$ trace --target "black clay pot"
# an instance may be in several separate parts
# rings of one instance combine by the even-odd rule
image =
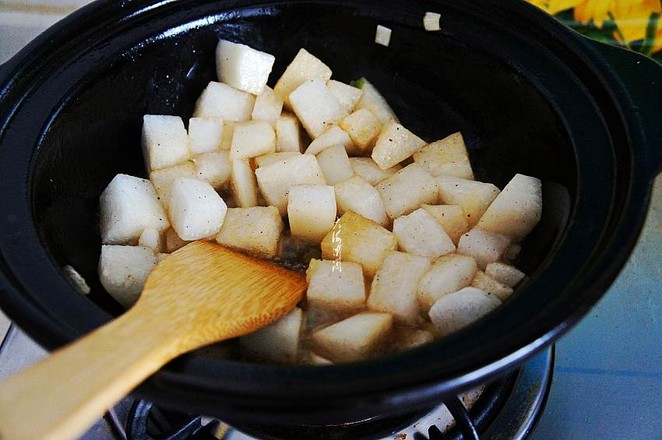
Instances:
[[[641,56],[588,41],[524,2],[512,0],[368,1],[294,1],[116,0],[94,3],[54,26],[3,66],[0,76],[0,303],[4,311],[41,344],[53,349],[86,333],[122,312],[100,286],[96,273],[100,245],[97,214],[98,195],[116,173],[144,175],[140,145],[141,116],[146,113],[176,114],[188,119],[197,96],[214,74],[213,50],[219,36],[248,44],[277,56],[272,79],[276,79],[301,46],[331,65],[335,78],[346,81],[365,75],[384,93],[405,125],[430,142],[457,130],[464,132],[478,178],[503,186],[515,172],[536,176],[544,180],[544,219],[524,244],[518,264],[532,276],[501,309],[452,337],[407,353],[366,362],[328,367],[293,367],[258,365],[217,359],[203,350],[177,359],[141,386],[136,393],[165,405],[224,418],[237,424],[315,424],[338,423],[417,411],[448,395],[514,367],[567,331],[601,297],[626,261],[646,215],[651,183],[662,162],[662,67]],[[60,268],[73,265],[92,285],[92,294],[85,298],[74,289]],[[426,10],[442,13],[442,32],[424,32],[421,21]],[[393,28],[390,48],[373,43],[377,23]]]

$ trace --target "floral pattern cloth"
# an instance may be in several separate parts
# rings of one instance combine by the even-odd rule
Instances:
[[[662,62],[662,26],[659,21],[662,13],[662,0],[527,0],[531,3],[546,11],[567,25],[592,38],[622,46],[642,53]]]

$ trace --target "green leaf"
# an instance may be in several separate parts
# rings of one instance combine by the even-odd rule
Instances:
[[[660,13],[651,13],[650,17],[647,25],[645,38],[642,43],[640,48],[640,52],[645,55],[650,56],[652,53],[653,47],[655,43],[657,28],[660,17]]]

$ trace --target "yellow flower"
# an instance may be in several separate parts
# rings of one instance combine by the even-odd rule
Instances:
[[[662,6],[659,0],[632,0],[622,1],[614,1],[611,11],[620,33],[615,36],[620,40],[621,34],[625,41],[635,41],[644,39],[651,14],[656,13],[662,13]]]
[[[574,17],[576,21],[586,24],[592,20],[596,27],[602,27],[604,23],[609,17],[609,11],[611,8],[611,4],[615,1],[611,0],[587,0],[576,6],[574,12]]]

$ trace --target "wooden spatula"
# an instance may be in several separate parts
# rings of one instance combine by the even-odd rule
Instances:
[[[265,261],[254,259],[206,241],[192,243],[177,251],[156,266],[149,276],[142,294],[137,303],[123,315],[79,340],[55,352],[48,358],[0,384],[0,436],[1,440],[72,439],[78,437],[108,409],[140,383],[169,361],[181,354],[212,343],[246,334],[269,324],[290,311],[301,299],[306,287],[305,277]]]

